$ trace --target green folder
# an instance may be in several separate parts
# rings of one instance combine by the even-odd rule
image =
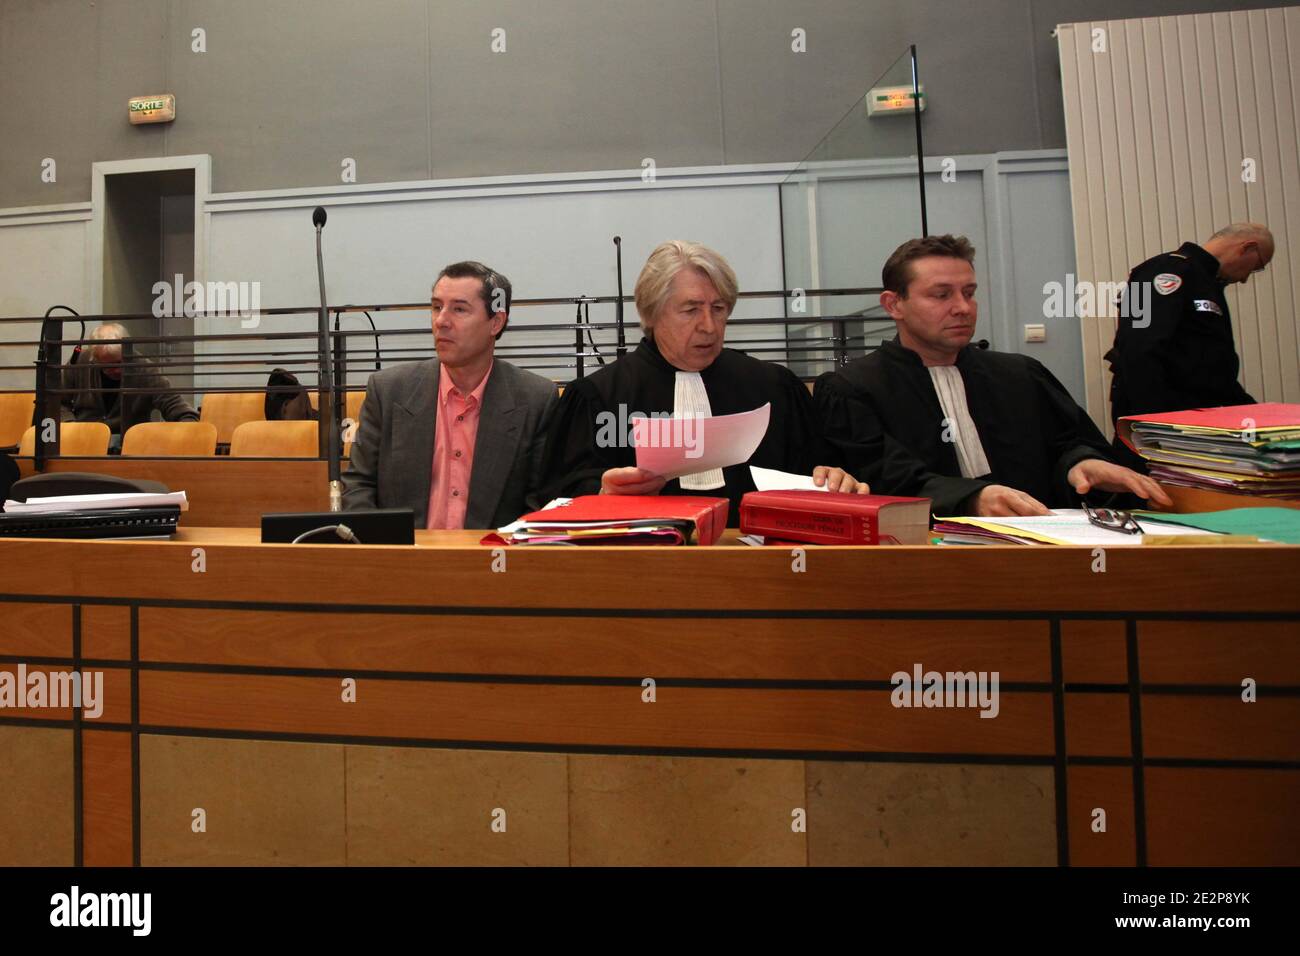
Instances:
[[[1202,513],[1176,514],[1146,511],[1131,512],[1142,522],[1158,522],[1188,526],[1214,532],[1238,535],[1252,535],[1267,540],[1291,544],[1300,544],[1300,510],[1270,507],[1242,508]]]

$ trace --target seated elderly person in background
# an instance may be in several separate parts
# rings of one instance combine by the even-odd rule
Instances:
[[[569,384],[561,397],[546,445],[542,492],[545,498],[586,494],[678,494],[726,497],[731,500],[729,524],[737,525],[740,496],[754,489],[749,464],[814,477],[815,482],[832,490],[866,493],[867,487],[833,464],[834,450],[825,443],[812,400],[803,383],[787,368],[724,347],[725,326],[739,296],[735,272],[720,254],[697,243],[676,240],[663,243],[651,253],[635,285],[635,301],[645,336],[636,349],[619,360]],[[772,406],[766,435],[748,462],[670,480],[636,467],[636,450],[623,434],[610,442],[608,422],[626,422],[631,415],[689,417],[720,416],[750,411],[768,403]]]
[[[118,440],[133,425],[150,420],[155,409],[164,421],[197,421],[199,416],[193,407],[174,391],[168,377],[153,371],[151,360],[134,354],[124,359],[121,339],[127,337],[126,329],[118,323],[104,323],[95,329],[90,336],[94,343],[76,364],[64,371],[64,419],[82,422],[100,421],[106,423]],[[122,389],[147,389],[123,393]]]

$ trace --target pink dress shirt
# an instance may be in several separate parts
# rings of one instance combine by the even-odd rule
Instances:
[[[480,383],[467,395],[454,385],[446,366],[440,364],[434,448],[432,463],[427,529],[459,529],[464,528],[482,396],[492,370],[491,365]]]

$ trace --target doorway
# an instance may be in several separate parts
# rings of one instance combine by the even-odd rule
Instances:
[[[190,336],[195,330],[193,317],[162,315],[155,305],[159,298],[156,286],[161,281],[173,289],[166,301],[181,304],[186,282],[204,282],[206,245],[203,207],[210,191],[210,160],[206,155],[94,163],[92,191],[92,253],[89,264],[93,311],[99,314],[133,316],[119,320],[130,336]],[[157,359],[177,392],[194,404],[193,342],[140,343],[135,352]]]

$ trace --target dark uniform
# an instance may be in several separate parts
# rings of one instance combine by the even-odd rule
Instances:
[[[1132,316],[1123,308],[1112,349],[1105,356],[1112,368],[1111,419],[1137,414],[1256,403],[1238,382],[1239,364],[1218,260],[1198,244],[1186,242],[1175,252],[1162,253],[1138,265],[1129,275],[1129,283],[1147,283],[1143,296],[1147,298],[1148,312],[1144,317]],[[1122,463],[1141,469],[1143,463],[1116,437],[1114,446]]]

